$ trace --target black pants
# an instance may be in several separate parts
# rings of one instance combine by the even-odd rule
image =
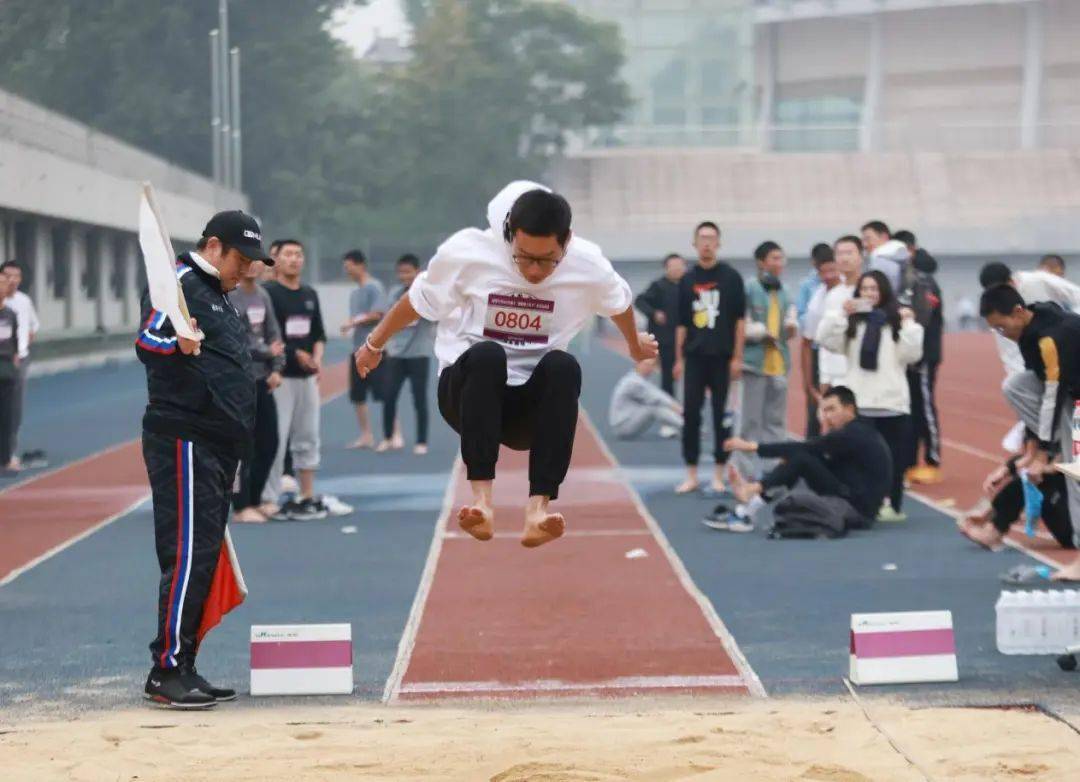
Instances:
[[[14,441],[14,421],[16,381],[13,377],[0,379],[0,469],[5,468],[13,456],[12,445]]]
[[[912,424],[910,414],[884,417],[866,417],[865,420],[872,425],[882,436],[889,448],[892,461],[892,479],[889,500],[894,510],[901,511],[904,492],[904,474],[910,463],[912,432]]]
[[[427,387],[430,370],[430,361],[429,357],[405,358],[391,358],[386,359],[384,371],[385,375],[383,421],[384,437],[388,439],[392,438],[397,412],[397,402],[405,380],[409,380],[417,422],[417,444],[426,444],[428,439],[428,404]]]
[[[242,463],[240,469],[240,488],[234,497],[233,507],[237,510],[260,505],[261,498],[278,446],[278,433],[277,410],[272,394],[265,380],[258,380],[256,384],[256,416],[252,458]]]
[[[1073,525],[1069,514],[1067,489],[1065,476],[1059,473],[1054,473],[1045,477],[1039,487],[1043,495],[1042,520],[1060,546],[1066,549],[1076,548],[1073,541]],[[995,496],[991,503],[993,511],[991,517],[992,523],[1003,535],[1017,519],[1024,508],[1023,486],[1020,478],[1016,477]]]
[[[723,451],[723,442],[731,435],[729,426],[724,425],[730,373],[730,357],[686,355],[684,361],[684,423],[682,435],[682,446],[684,461],[689,465],[697,465],[700,454],[700,436],[702,408],[706,389],[710,390],[714,432],[714,457],[717,464],[727,463],[728,454]]]
[[[815,398],[811,395],[807,395],[806,403],[807,405],[807,416],[806,439],[810,439],[820,435],[820,423],[818,419],[818,410]],[[819,359],[817,347],[811,349],[811,372],[810,385],[815,389],[819,387]]]
[[[926,465],[939,466],[941,461],[941,445],[940,422],[937,411],[935,389],[939,363],[921,363],[910,368],[907,374],[910,392],[913,427],[910,463],[916,465],[921,445]]]
[[[143,453],[152,492],[156,550],[161,573],[158,603],[158,632],[150,647],[154,665],[164,669],[193,664],[197,648],[197,635],[205,602],[219,557],[229,513],[229,499],[237,468],[237,459],[203,445],[143,431]]]
[[[530,496],[544,495],[554,500],[569,468],[578,416],[578,400],[581,388],[581,369],[576,359],[565,351],[553,350],[541,359],[527,382],[519,386],[507,386],[507,359],[503,347],[496,342],[486,341],[475,344],[440,374],[438,390],[439,409],[444,419],[461,437],[461,452],[469,480],[494,480],[500,442],[513,450],[529,451]]]
[[[661,375],[661,389],[674,397],[674,382],[673,371],[675,359],[675,348],[673,343],[667,342],[661,342],[659,345],[659,359]]]

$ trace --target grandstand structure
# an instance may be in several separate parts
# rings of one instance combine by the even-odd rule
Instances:
[[[624,34],[628,59],[625,74],[636,102],[621,126],[598,130],[574,145],[552,174],[576,206],[579,226],[621,259],[646,258],[682,245],[687,224],[708,215],[725,223],[729,252],[746,255],[761,234],[801,247],[873,216],[914,227],[940,251],[950,253],[1036,253],[1045,248],[1080,250],[1080,233],[1072,217],[1080,206],[1080,53],[1073,43],[1080,31],[1080,3],[1063,0],[568,0],[583,11],[616,22]]]
[[[0,91],[0,260],[18,259],[24,267],[24,287],[35,302],[42,326],[41,339],[130,331],[139,321],[139,292],[146,281],[137,240],[138,183],[147,179],[154,184],[170,232],[180,247],[197,241],[209,216],[219,209],[249,207],[242,192],[226,189],[210,180],[8,92]]]

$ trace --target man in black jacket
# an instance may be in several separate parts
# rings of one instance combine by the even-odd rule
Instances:
[[[194,326],[204,333],[201,343],[178,337],[167,316],[152,309],[147,292],[142,301],[143,326],[136,339],[136,353],[146,368],[149,400],[143,419],[143,452],[152,491],[156,548],[161,573],[158,604],[158,632],[150,646],[153,664],[144,689],[147,699],[174,708],[204,708],[235,697],[235,691],[211,686],[194,668],[204,604],[220,555],[238,464],[250,451],[255,418],[256,390],[252,378],[247,326],[225,294],[235,288],[253,260],[272,262],[262,248],[258,222],[240,211],[217,213],[207,225],[195,251],[179,256],[177,274]]]
[[[675,332],[679,315],[679,282],[686,272],[686,261],[679,254],[670,254],[663,261],[664,275],[651,283],[648,288],[635,299],[635,307],[648,318],[650,331],[657,340],[660,352],[661,388],[669,395],[674,395]]]
[[[941,430],[936,401],[936,383],[939,367],[943,357],[943,319],[942,292],[935,277],[938,266],[937,260],[918,244],[913,232],[902,230],[892,236],[906,245],[911,256],[911,263],[905,276],[905,289],[900,295],[913,309],[916,321],[924,328],[923,353],[919,362],[908,367],[907,373],[915,438],[912,443],[909,459],[911,467],[906,473],[912,483],[927,485],[941,483]],[[924,464],[917,467],[920,445],[923,453]]]
[[[719,507],[713,516],[726,516],[705,520],[709,527],[745,533],[754,529],[750,520],[756,511],[784,490],[793,488],[801,478],[815,494],[844,499],[853,512],[845,515],[849,528],[870,528],[891,485],[892,467],[889,448],[876,429],[859,417],[854,393],[846,386],[833,386],[823,396],[819,409],[827,432],[812,440],[762,444],[732,437],[723,445],[728,452],[756,452],[763,458],[779,458],[782,462],[759,482],[747,483],[738,480],[733,472],[733,491],[740,504],[729,516]]]

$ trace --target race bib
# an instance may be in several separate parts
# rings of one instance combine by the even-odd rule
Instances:
[[[14,331],[12,325],[9,323],[0,323],[0,340],[6,340],[10,339],[13,335]]]
[[[309,316],[297,315],[287,317],[285,325],[285,337],[298,339],[307,337],[311,331],[311,319]]]
[[[493,294],[488,296],[483,335],[488,338],[511,345],[528,345],[547,344],[552,326],[554,307],[554,301],[528,297],[520,295]]]
[[[252,305],[247,308],[247,316],[250,324],[254,327],[260,327],[264,323],[266,314],[266,307],[259,305]]]

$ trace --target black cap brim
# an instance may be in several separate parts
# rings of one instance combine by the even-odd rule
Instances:
[[[261,261],[270,266],[274,266],[275,262],[260,244],[246,243],[233,243],[231,246],[247,258],[253,261]]]

